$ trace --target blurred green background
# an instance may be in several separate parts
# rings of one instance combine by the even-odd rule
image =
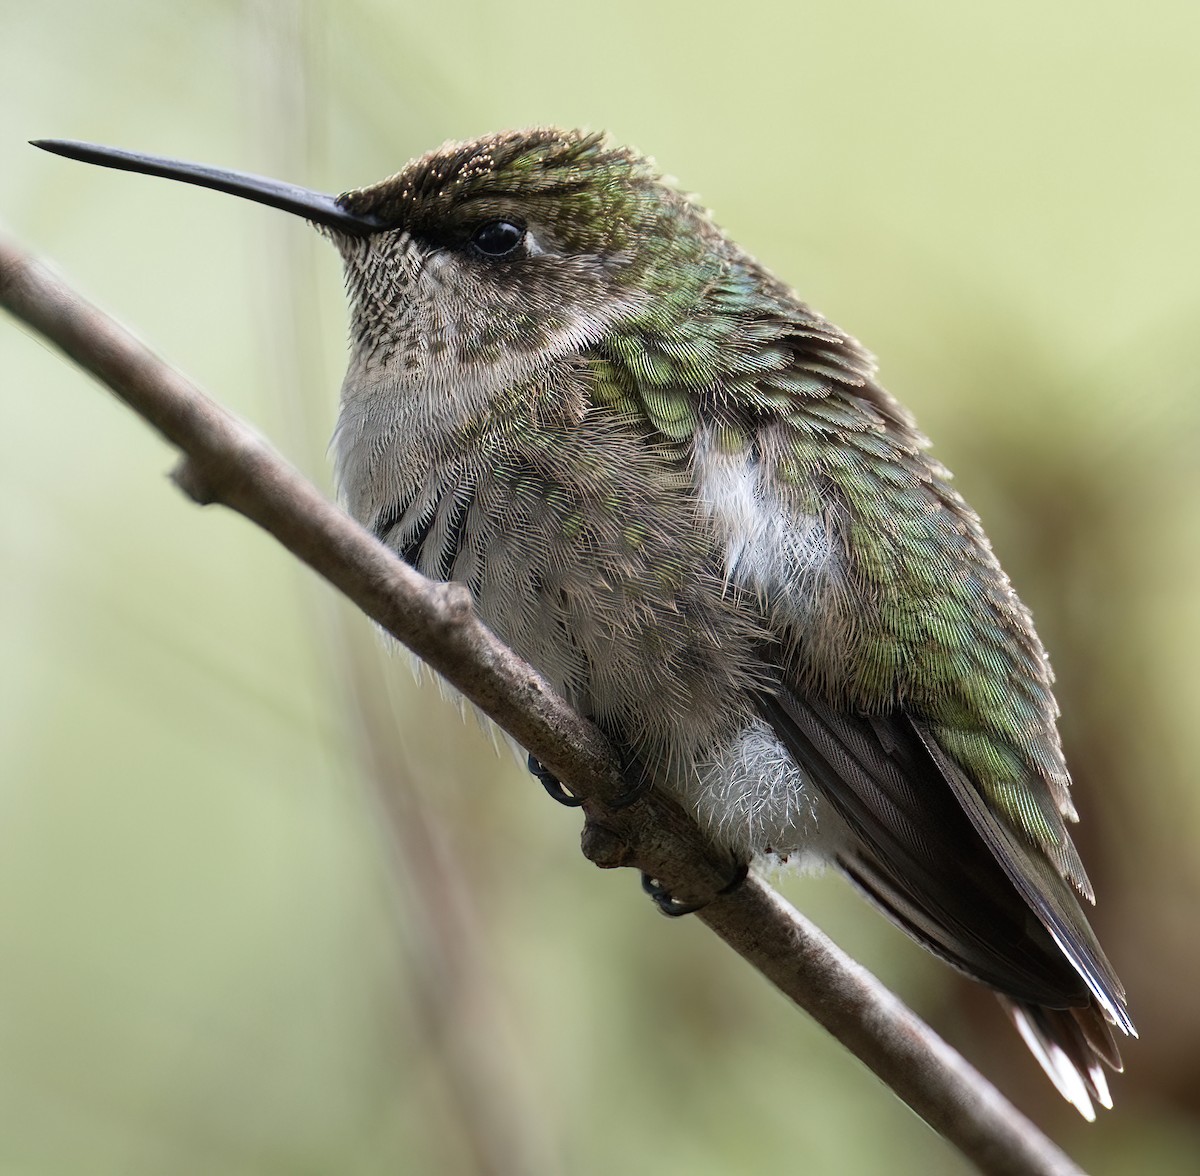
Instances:
[[[784,879],[787,894],[918,1009],[1084,1164],[1101,1173],[1194,1173],[1200,1165],[1200,812],[1198,711],[1200,184],[1200,7],[1192,0],[1115,2],[683,4],[371,0],[0,3],[0,220],[323,484],[346,333],[335,254],[298,220],[211,193],[56,160],[24,145],[31,136],[77,137],[243,168],[334,191],[376,180],[442,139],[543,122],[604,128],[654,154],[741,241],[880,356],[885,383],[913,409],[985,521],[1055,660],[1099,931],[1128,987],[1142,1039],[1129,1045],[1113,1111],[1089,1128],[1054,1094],[991,999],[908,944],[836,879]],[[378,644],[366,623],[269,540],[229,512],[193,508],[163,479],[174,457],[140,422],[9,320],[0,337],[0,1174],[65,1174],[686,1173],[962,1173],[965,1164],[858,1065],[694,922],[662,920],[628,874],[602,875],[578,855],[578,817],[550,803],[510,757]]]

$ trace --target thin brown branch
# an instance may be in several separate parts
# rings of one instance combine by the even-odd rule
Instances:
[[[629,807],[613,810],[603,803],[621,794],[622,782],[612,751],[598,730],[573,712],[536,672],[507,649],[477,620],[466,588],[429,581],[409,568],[321,494],[247,426],[215,403],[14,243],[0,239],[0,303],[106,385],[184,454],[175,480],[197,503],[221,502],[258,524],[441,674],[539,759],[585,803],[584,853],[602,867],[633,866],[659,879],[681,900],[712,897],[729,874],[730,864],[682,810],[654,792]],[[761,881],[753,877],[731,894],[717,897],[698,914],[700,919],[871,1068],[904,1101],[984,1172],[998,1176],[1077,1176],[1080,1170],[988,1083],[889,992]]]

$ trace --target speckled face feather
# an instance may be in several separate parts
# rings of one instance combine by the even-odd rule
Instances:
[[[1056,1085],[1086,1114],[1109,1098],[1096,1059],[1119,1063],[1109,1026],[1132,1032],[1121,987],[1079,907],[1092,892],[1065,823],[1073,818],[1046,653],[978,523],[902,407],[876,382],[874,360],[722,234],[703,209],[662,181],[650,161],[597,135],[542,129],[447,145],[339,203],[389,226],[363,237],[330,232],[343,255],[353,312],[352,353],[336,440],[340,483],[352,512],[424,572],[468,583],[487,622],[631,753],[658,786],[673,790],[735,852],[832,861],[928,948],[996,988]],[[477,243],[499,240],[505,252],[493,257]]]
[[[400,284],[394,278],[430,266],[424,297],[434,304],[434,347],[452,346],[466,363],[502,363],[515,352],[542,354],[565,334],[577,340],[604,330],[615,313],[635,306],[653,316],[685,295],[676,265],[663,265],[665,245],[694,259],[695,284],[704,281],[702,260],[708,248],[722,240],[701,209],[661,183],[648,161],[628,150],[608,146],[602,136],[540,129],[529,133],[509,132],[466,144],[450,144],[413,162],[395,176],[338,198],[349,210],[393,223],[396,230],[365,238],[334,235],[346,259],[348,287],[356,312],[355,339],[386,348],[397,330],[410,342],[407,315],[396,316]],[[480,226],[497,221],[513,222],[528,233],[521,255],[490,266],[471,254],[471,236]]]

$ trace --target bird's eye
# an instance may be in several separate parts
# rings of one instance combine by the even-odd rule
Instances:
[[[520,247],[526,238],[526,229],[511,222],[502,220],[494,220],[481,225],[472,235],[472,243],[479,252],[489,257],[502,257],[510,255]]]

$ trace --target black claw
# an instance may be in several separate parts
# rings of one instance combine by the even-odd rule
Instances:
[[[658,907],[661,913],[669,917],[679,917],[696,912],[709,904],[709,900],[692,903],[688,903],[676,900],[658,880],[643,872],[641,877],[643,891],[649,895]],[[729,894],[742,885],[748,875],[748,864],[742,863],[737,866],[731,879],[717,893],[717,897]]]
[[[530,753],[527,760],[528,769],[542,785],[549,796],[560,804],[569,807],[579,807],[583,802],[568,792],[554,775],[546,769],[534,755]]]
[[[566,790],[562,783],[530,752],[527,758],[528,771],[536,777],[551,798],[566,807],[579,807],[583,802]],[[634,782],[607,804],[610,809],[622,809],[640,800],[650,789],[651,781],[634,760],[630,760],[624,767],[623,775],[627,782],[631,778]]]
[[[684,903],[676,900],[660,882],[644,872],[641,877],[643,891],[649,895],[658,907],[661,913],[669,917],[679,917],[695,912],[703,907],[706,903]]]

